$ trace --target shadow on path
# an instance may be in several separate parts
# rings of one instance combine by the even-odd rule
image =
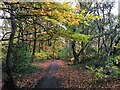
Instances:
[[[41,88],[60,88],[60,84],[58,79],[55,77],[48,77],[46,76],[42,78],[37,84],[34,89],[35,90]]]
[[[61,85],[60,80],[59,80],[54,76],[52,76],[52,72],[53,74],[55,70],[56,71],[59,67],[54,61],[49,67],[46,72],[46,74],[42,79],[41,77],[41,81],[40,79],[34,89],[35,90],[41,89],[40,90],[43,88],[60,88]]]

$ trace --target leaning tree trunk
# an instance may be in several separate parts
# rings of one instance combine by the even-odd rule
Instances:
[[[12,75],[11,66],[11,59],[10,61],[12,52],[13,44],[14,37],[16,30],[16,26],[14,12],[14,6],[15,5],[11,4],[11,15],[10,13],[11,17],[11,32],[9,40],[7,53],[6,58],[6,75],[7,75],[5,83],[5,87],[9,90],[14,90],[16,86],[15,86]]]

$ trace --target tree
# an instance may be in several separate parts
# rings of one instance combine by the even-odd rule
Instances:
[[[10,10],[11,22],[11,32],[9,40],[7,53],[6,58],[6,67],[7,81],[5,82],[5,86],[9,89],[11,90],[16,88],[16,86],[15,86],[11,72],[12,71],[11,68],[11,59],[10,61],[11,57],[11,53],[12,55],[11,51],[12,53],[13,43],[14,37],[16,30],[15,15],[14,17],[15,13],[14,12],[15,8],[14,4],[8,3],[4,3],[7,4],[10,6]]]

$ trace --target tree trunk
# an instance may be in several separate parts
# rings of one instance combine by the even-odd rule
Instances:
[[[117,51],[116,47],[114,47],[113,52],[113,56],[115,56]],[[120,40],[120,36],[116,42],[115,41],[115,46],[117,46]]]
[[[79,59],[75,49],[75,41],[72,41],[71,45],[72,43],[72,48],[74,59],[74,64],[76,65]]]
[[[18,35],[18,37],[17,40],[18,38],[17,42],[19,45],[20,41],[20,30],[19,28]]]
[[[6,58],[6,75],[7,75],[5,83],[5,87],[9,90],[14,90],[16,87],[13,80],[11,68],[11,60],[10,60],[12,52],[13,44],[14,37],[16,30],[15,16],[13,15],[14,13],[14,6],[15,5],[11,4],[11,30],[12,28],[9,40],[7,53]]]
[[[39,43],[38,50],[40,54],[40,40]]]
[[[34,31],[35,29],[34,34],[34,40],[33,51],[32,55],[34,56],[35,55],[36,43],[36,26],[34,24]]]

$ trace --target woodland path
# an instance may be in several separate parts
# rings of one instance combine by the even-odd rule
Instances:
[[[60,88],[61,85],[60,80],[59,80],[54,76],[51,75],[59,68],[59,66],[54,60],[49,66],[47,70],[46,69],[46,74],[42,79],[41,77],[41,81],[40,79],[34,89],[35,90],[37,90],[41,88],[41,89],[44,88]]]
[[[74,89],[78,88],[79,89],[86,89],[88,90],[93,88],[94,89],[107,89],[107,88],[111,90],[116,89],[120,89],[120,79],[112,79],[100,82],[98,82],[94,83],[93,78],[93,74],[92,74],[88,71],[85,69],[80,68],[72,66],[65,65],[68,64],[62,60],[56,60],[53,62],[50,60],[48,60],[44,62],[36,62],[32,65],[36,65],[38,67],[42,68],[42,71],[39,71],[35,73],[19,77],[18,79],[17,77],[16,84],[21,88],[28,88],[34,90],[40,90],[48,88],[62,88],[60,89],[65,88],[71,89],[70,88]]]

